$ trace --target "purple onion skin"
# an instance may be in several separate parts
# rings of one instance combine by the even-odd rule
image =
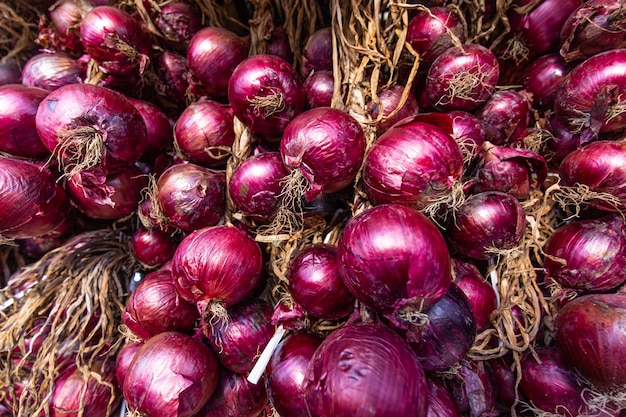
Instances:
[[[491,322],[490,318],[492,313],[497,307],[497,296],[491,284],[486,281],[475,266],[468,264],[473,268],[474,272],[470,273],[462,273],[458,266],[460,261],[453,257],[453,268],[455,272],[455,278],[454,282],[466,296],[470,305],[477,333],[491,327]]]
[[[485,140],[485,133],[480,120],[474,114],[460,110],[456,110],[445,113],[452,119],[452,136],[458,144],[462,152],[466,166],[471,165],[476,159]]]
[[[427,376],[428,386],[428,394],[429,404],[427,417],[461,417],[456,404],[449,389],[437,378],[429,375]]]
[[[131,247],[133,255],[144,265],[150,268],[158,267],[171,259],[176,249],[176,241],[172,236],[155,229],[150,229],[140,226],[131,236]]]
[[[328,244],[318,243],[305,247],[290,260],[288,271],[289,291],[294,301],[300,305],[307,313],[314,317],[327,320],[339,319],[348,315],[354,310],[355,298],[345,285],[340,275],[337,256],[337,247]]]
[[[306,98],[306,102],[307,108],[324,107],[330,107],[332,103],[332,99],[334,91],[334,79],[332,71],[325,70],[312,72],[304,81],[303,86]]]
[[[411,349],[398,334],[381,324],[358,324],[344,326],[332,332],[322,343],[313,356],[305,375],[305,395],[307,407],[311,417],[346,417],[350,416],[393,417],[426,417],[428,409],[428,384],[423,370]]]
[[[123,394],[130,411],[134,411],[148,415],[164,415],[180,417],[193,417],[207,402],[217,387],[219,375],[219,364],[210,348],[194,338],[177,332],[165,332],[150,338],[137,352],[127,370],[123,385]]]
[[[524,209],[516,198],[508,194],[498,191],[487,191],[469,196],[459,208],[456,214],[456,219],[450,222],[447,236],[452,247],[456,252],[474,259],[487,259],[490,255],[490,249],[503,250],[512,249],[520,242],[525,230],[526,222]]]
[[[207,328],[209,334],[205,334],[218,359],[225,368],[233,372],[243,374],[251,371],[255,363],[257,355],[261,352],[274,333],[274,326],[271,321],[273,309],[270,304],[260,299],[256,299],[248,302],[243,302],[228,308],[228,321],[216,320],[215,324]]]
[[[453,36],[457,38],[458,42],[465,43],[465,38],[462,23],[457,15],[453,10],[443,7],[431,7],[427,10],[418,10],[409,21],[407,29],[407,40],[420,57],[420,62],[424,62],[426,65],[430,64],[442,53],[447,49],[454,46],[454,41]]]
[[[408,117],[414,116],[418,114],[418,105],[417,100],[413,94],[409,94],[406,99],[404,104],[400,107],[399,106],[404,89],[402,85],[395,85],[391,87],[383,90],[378,95],[378,102],[371,101],[366,105],[373,120],[377,120],[381,118],[376,127],[378,132],[382,133],[397,123]],[[391,113],[397,110],[396,114],[391,117]]]
[[[154,157],[172,147],[173,143],[173,134],[170,120],[163,110],[153,103],[143,100],[130,98],[130,102],[136,107],[143,119],[147,129],[146,144],[146,148],[142,160],[146,157]]]
[[[368,307],[382,313],[392,312],[396,315],[406,308],[429,308],[445,295],[451,281],[451,263],[449,251],[441,233],[431,220],[416,210],[401,205],[380,205],[360,213],[349,220],[340,236],[338,244],[338,257],[340,273],[346,285],[359,301]]]
[[[460,110],[473,111],[483,104],[490,98],[494,91],[500,75],[499,63],[493,52],[478,44],[468,44],[462,48],[456,47],[449,48],[438,56],[433,62],[428,71],[425,87],[426,93],[431,104],[441,111]],[[468,89],[467,85],[476,85],[468,91],[459,91],[463,89]]]
[[[577,369],[584,377],[601,390],[623,390],[626,385],[626,352],[623,347],[626,342],[626,293],[616,293],[614,294],[589,294],[581,296],[567,303],[557,312],[555,320],[555,335],[556,343],[562,352],[567,364]]]
[[[451,121],[446,115],[420,115],[400,122],[380,136],[367,153],[363,168],[363,179],[366,193],[374,205],[394,203],[405,205],[422,210],[436,199],[445,196],[463,173],[463,155],[460,147],[451,135]]]
[[[530,122],[530,103],[524,95],[513,90],[502,90],[494,93],[481,108],[476,115],[481,121],[485,134],[486,140],[498,145],[505,145],[518,141],[522,133],[528,126]]]
[[[549,238],[544,249],[546,256],[544,260],[547,275],[565,288],[571,288],[585,292],[605,292],[616,288],[626,282],[626,237],[624,221],[620,215],[614,214],[595,219],[574,220],[556,229]]]
[[[271,403],[281,417],[310,417],[306,407],[304,385],[304,375],[315,352],[324,339],[321,334],[306,332],[296,332],[288,335],[281,341],[273,353],[266,371],[265,386]]]
[[[62,53],[40,53],[30,58],[24,65],[22,72],[22,84],[42,88],[48,91],[52,91],[61,86],[68,84],[72,84],[82,82],[84,75],[84,71],[76,60]]]
[[[618,199],[617,207],[609,202],[601,201],[593,202],[594,207],[602,210],[613,211],[623,208],[626,203],[626,141],[608,141],[600,140],[586,145],[569,153],[562,161],[558,167],[558,171],[562,184],[566,186],[573,186],[579,184],[587,186],[592,191],[600,193],[609,193]]]
[[[203,28],[201,13],[193,5],[180,1],[174,1],[163,5],[154,22],[156,26],[163,35],[162,41],[163,45],[178,51],[185,52],[193,35]]]
[[[188,72],[187,61],[185,56],[176,52],[166,50],[156,56],[156,70],[160,80],[162,80],[161,86],[166,97],[174,103],[180,106],[186,105],[186,93],[189,86],[189,82],[186,75]]]
[[[298,170],[308,181],[309,187],[305,194],[306,200],[310,202],[323,193],[331,193],[339,191],[351,184],[361,166],[365,152],[365,138],[363,130],[357,121],[347,113],[335,108],[325,107],[319,107],[307,110],[294,118],[287,126],[280,143],[280,150],[285,166],[292,170]]]
[[[11,84],[21,84],[21,68],[19,67],[15,58],[10,59],[6,59],[0,62],[0,86]]]
[[[525,90],[531,94],[532,106],[537,109],[545,111],[552,108],[556,92],[561,85],[569,69],[564,59],[557,53],[550,53],[539,57],[530,62],[523,72],[522,77],[522,84]]]
[[[496,389],[489,363],[485,361],[473,361],[461,360],[456,375],[449,381],[449,386],[460,413],[472,417],[484,417],[495,415],[495,409]]]
[[[122,314],[123,322],[133,334],[144,340],[163,332],[174,331],[191,334],[194,328],[196,321],[199,317],[196,306],[183,300],[174,285],[171,271],[163,270],[158,270],[147,274],[129,296]]]
[[[418,341],[410,344],[417,355],[423,369],[427,372],[443,371],[465,357],[474,342],[476,327],[471,305],[466,295],[453,281],[444,296],[432,306],[424,312],[428,318],[427,324],[422,328],[421,335]]]
[[[134,357],[137,352],[143,344],[143,342],[126,342],[120,349],[117,354],[116,359],[116,379],[121,389],[123,389],[123,383],[125,378],[126,372]]]
[[[261,381],[257,384],[253,384],[247,380],[245,375],[229,371],[223,368],[220,371],[219,381],[214,393],[204,406],[194,417],[255,417],[260,415],[265,408],[268,400],[268,395]]]
[[[252,133],[263,136],[279,136],[293,118],[303,111],[306,99],[302,80],[292,65],[278,56],[266,54],[262,54],[249,57],[240,63],[235,69],[229,81],[228,90],[228,98],[234,114],[248,127]]]
[[[308,37],[302,52],[302,74],[303,78],[307,77],[313,72],[322,71],[324,70],[329,71],[333,71],[332,50],[332,31],[331,27],[327,27],[316,30]]]
[[[517,377],[516,372],[513,368],[513,361],[509,355],[507,356],[499,357],[494,359],[488,360],[489,366],[496,390],[496,400],[500,405],[510,409],[515,404],[516,400],[524,400],[523,394],[517,389]]]

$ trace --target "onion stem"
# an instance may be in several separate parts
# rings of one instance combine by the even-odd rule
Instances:
[[[278,325],[275,330],[274,334],[269,341],[250,372],[247,378],[248,381],[253,384],[257,384],[266,368],[273,353],[276,348],[283,337],[286,331],[282,325]]]

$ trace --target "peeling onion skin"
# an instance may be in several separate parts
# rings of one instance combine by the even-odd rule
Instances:
[[[524,131],[530,123],[530,104],[526,97],[520,93],[512,90],[495,91],[484,105],[479,109],[476,115],[481,121],[482,126],[485,133],[485,139],[496,145],[505,145],[517,142]]]
[[[415,355],[400,336],[382,324],[355,324],[344,326],[332,332],[322,343],[313,356],[305,375],[306,404],[311,417],[348,417],[357,416],[380,417],[426,417],[428,408],[428,390],[426,377]]]

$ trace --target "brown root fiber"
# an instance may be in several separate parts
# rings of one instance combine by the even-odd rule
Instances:
[[[56,147],[53,154],[61,163],[65,175],[70,176],[84,170],[96,167],[101,163],[105,149],[104,139],[101,132],[95,128],[90,126],[83,126],[68,130],[62,134]]]
[[[131,255],[128,236],[120,231],[110,230],[96,230],[77,235],[62,246],[47,253],[38,261],[22,269],[19,274],[23,280],[34,280],[34,284],[23,297],[15,301],[15,308],[11,309],[0,327],[0,374],[4,386],[14,387],[17,382],[26,381],[25,390],[17,397],[13,396],[13,407],[16,417],[26,417],[47,413],[55,379],[60,371],[71,361],[80,369],[92,369],[93,364],[114,361],[123,341],[118,332],[127,292],[127,285],[137,266]],[[39,328],[43,328],[41,345],[36,351],[22,356],[17,352],[28,352],[25,339]],[[86,371],[88,376],[99,378],[98,372]],[[116,396],[112,396],[109,408],[113,405]],[[81,411],[77,416],[85,417]]]

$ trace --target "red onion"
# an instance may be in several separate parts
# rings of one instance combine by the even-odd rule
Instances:
[[[373,120],[380,120],[376,126],[379,133],[383,133],[398,122],[408,117],[415,116],[418,112],[418,104],[413,94],[409,93],[403,105],[399,107],[404,89],[402,85],[395,85],[378,93],[378,102],[370,101],[367,105],[368,110]]]
[[[471,113],[459,110],[455,110],[445,113],[452,119],[452,136],[459,146],[463,154],[463,158],[466,166],[472,165],[478,155],[483,143],[485,140],[485,133],[480,120],[476,116]]]
[[[175,332],[165,332],[157,335],[146,341],[136,354],[127,370],[123,386],[124,397],[131,412],[140,413],[151,416],[193,417],[204,405],[212,395],[218,383],[219,366],[211,349],[191,336]]]
[[[579,64],[569,72],[556,94],[554,108],[557,115],[565,121],[571,130],[579,132],[588,131],[595,135],[602,133],[623,131],[626,127],[626,113],[623,109],[626,99],[626,49],[617,49],[600,53],[589,58]]]
[[[544,262],[548,276],[564,287],[590,292],[603,292],[615,289],[626,281],[626,235],[624,221],[619,213],[595,219],[589,219],[575,220],[557,228],[550,236],[544,248],[545,255]]]
[[[246,40],[227,29],[215,27],[205,27],[194,34],[190,41],[186,54],[188,68],[196,79],[201,83],[201,88],[207,95],[217,98],[224,98],[228,96],[228,84],[234,70],[248,55],[249,44]]]
[[[232,306],[243,300],[255,287],[261,276],[263,265],[263,259],[260,247],[253,238],[237,228],[228,226],[214,226],[197,230],[186,236],[178,246],[172,261],[172,271],[176,287],[184,299],[197,305],[202,319],[207,320],[212,313],[225,313],[224,308]]]
[[[184,231],[190,232],[200,228],[217,224],[224,214],[225,208],[225,172],[217,171],[190,163],[180,163],[171,166],[162,173],[157,182],[156,200],[161,214],[166,218],[166,222]]]
[[[135,355],[140,348],[143,344],[143,342],[131,342],[127,341],[119,350],[116,356],[116,379],[119,385],[123,390],[123,384],[127,370],[133,360]]]
[[[519,138],[522,132],[526,129],[530,122],[530,105],[527,99],[524,95],[513,90],[502,90],[494,93],[476,114],[481,121],[485,134],[485,139],[497,145],[502,145],[516,142]]]
[[[430,307],[445,295],[451,280],[451,264],[449,251],[441,233],[431,220],[416,210],[400,205],[380,205],[362,212],[350,219],[341,233],[338,244],[338,257],[340,273],[346,285],[359,301],[368,307],[380,312],[391,314],[392,322],[410,322],[416,314]]]
[[[496,400],[500,405],[510,409],[518,400],[523,399],[523,394],[519,392],[517,385],[517,375],[515,370],[513,369],[514,365],[511,353],[507,355],[488,360],[489,366],[495,387],[496,391]]]
[[[151,50],[151,41],[147,31],[139,21],[121,9],[108,5],[95,7],[86,13],[80,24],[80,32],[81,40],[86,52],[97,62],[104,72],[124,76],[141,74],[150,62]]]
[[[289,170],[284,165],[279,152],[264,152],[250,157],[245,160],[234,170],[228,185],[228,192],[236,208],[249,218],[257,222],[266,223],[271,221],[280,205],[283,182],[289,174]]]
[[[441,380],[433,376],[427,376],[428,388],[428,402],[429,404],[427,417],[461,417],[451,393]]]
[[[38,259],[48,252],[64,244],[68,238],[74,234],[77,224],[76,219],[69,214],[62,223],[51,231],[41,236],[31,237],[17,240],[17,243],[22,254],[33,259]]]
[[[22,72],[22,84],[30,86],[39,87],[49,91],[53,91],[57,88],[67,84],[72,84],[82,82],[84,75],[84,71],[76,59],[62,53],[39,53],[30,58],[24,65]]]
[[[500,74],[499,65],[495,54],[482,45],[474,44],[469,44],[462,47],[452,47],[441,53],[433,62],[428,71],[426,82],[424,87],[429,100],[437,108],[444,111],[455,110],[473,111],[488,100],[495,90]]]
[[[38,87],[34,87],[17,84],[7,84],[0,87],[0,151],[8,153],[15,156],[30,157],[34,158],[49,155],[48,149],[42,142],[37,132],[35,124],[35,118],[40,103],[48,95],[48,91]]]
[[[252,133],[264,136],[276,136],[281,134],[292,119],[303,111],[305,102],[305,95],[302,81],[293,66],[278,56],[266,54],[259,54],[247,58],[236,67],[229,81],[228,90],[228,98],[234,114],[248,127]]]
[[[289,292],[293,299],[297,303],[309,314],[317,318],[329,320],[338,319],[349,315],[354,309],[355,298],[345,285],[339,273],[337,254],[337,247],[328,244],[318,243],[307,246],[300,251],[291,259],[287,273]]]
[[[118,172],[104,176],[84,170],[71,176],[66,183],[66,188],[71,201],[79,210],[90,218],[111,220],[123,218],[135,211],[141,199],[141,193],[148,183],[147,179],[135,165]]]
[[[531,94],[532,102],[533,107],[543,111],[552,108],[556,92],[562,84],[563,80],[569,69],[563,58],[557,53],[549,53],[533,60],[524,70],[522,76],[522,83],[525,90]]]
[[[560,53],[567,61],[582,60],[604,51],[626,47],[626,33],[624,3],[619,0],[592,0],[584,2],[571,13],[561,28],[560,33],[561,48]]]
[[[149,268],[157,267],[165,263],[171,259],[176,249],[176,243],[171,235],[166,234],[159,230],[145,228],[141,226],[132,234],[130,243],[133,254],[141,263]]]
[[[497,415],[495,412],[495,403],[496,389],[490,367],[488,361],[473,361],[461,360],[454,376],[449,380],[448,384],[455,400],[458,409],[461,414],[473,417]]]
[[[332,31],[331,27],[324,27],[313,32],[307,39],[302,52],[302,74],[303,78],[307,77],[313,72],[326,70],[327,71],[333,71],[332,46]]]
[[[169,49],[174,49],[185,53],[193,35],[203,28],[202,15],[198,9],[191,4],[180,1],[175,1],[167,3],[160,7],[160,11],[154,20],[155,25],[163,36],[162,44]]]
[[[288,62],[294,62],[294,56],[289,42],[289,38],[284,29],[280,25],[275,25],[272,29],[271,37],[267,42],[267,53],[278,56]]]
[[[306,99],[307,108],[324,107],[331,107],[332,99],[334,92],[334,77],[332,71],[325,70],[323,71],[316,71],[310,74],[304,81],[303,86]]]
[[[280,143],[280,150],[285,166],[307,179],[308,186],[304,195],[307,201],[311,201],[321,194],[339,191],[352,183],[363,161],[365,150],[365,139],[363,131],[359,123],[347,113],[337,109],[328,107],[318,107],[306,111],[297,116],[287,125]]]
[[[212,167],[224,166],[228,159],[230,150],[235,139],[235,134],[233,126],[233,113],[230,107],[211,100],[199,100],[189,105],[179,116],[174,127],[174,134],[175,146],[184,159],[203,166]]]
[[[21,84],[21,70],[20,66],[18,66],[16,58],[9,58],[5,56],[0,62],[0,86],[8,84]]]
[[[68,84],[53,91],[40,103],[36,116],[36,128],[43,143],[59,160],[65,168],[66,172],[71,173],[94,167],[100,167],[108,173],[126,168],[138,160],[145,150],[146,127],[141,115],[131,102],[121,94],[105,87],[87,84]]]
[[[427,66],[433,62],[439,55],[449,48],[465,42],[464,28],[462,23],[455,11],[445,7],[436,6],[425,9],[418,9],[409,22],[407,28],[407,36],[406,40],[419,55],[420,63],[424,62]]]
[[[265,390],[263,384],[253,384],[248,381],[244,375],[221,369],[219,378],[219,382],[214,393],[205,405],[194,417],[255,417],[261,415],[265,408],[268,398],[267,392]]]
[[[3,238],[18,239],[44,235],[52,231],[66,220],[69,209],[69,200],[63,188],[49,170],[36,164],[21,160],[5,157],[0,157],[0,200],[3,206],[3,214],[0,224],[0,234]]]
[[[613,294],[590,294],[581,296],[569,302],[558,311],[555,320],[555,336],[557,345],[561,350],[567,363],[575,368],[598,388],[602,390],[621,390],[622,394],[626,383],[626,371],[623,367],[626,363],[626,351],[622,348],[626,342],[626,333],[623,326],[626,321],[626,293],[617,293]]]
[[[570,153],[565,157],[559,166],[558,172],[563,185],[568,186],[582,185],[587,187],[594,193],[607,193],[614,197],[617,201],[597,199],[591,200],[594,206],[603,210],[615,211],[623,206],[626,202],[626,182],[623,178],[626,174],[626,141],[596,141]]]
[[[163,332],[174,331],[191,334],[198,316],[196,306],[183,300],[175,288],[171,271],[163,270],[157,270],[146,275],[131,293],[127,300],[122,315],[123,322],[134,335],[144,340]]]
[[[304,375],[315,352],[325,337],[319,334],[308,332],[298,332],[290,334],[283,339],[274,351],[267,367],[265,385],[271,403],[281,417],[310,417],[306,408],[304,386]]]
[[[61,50],[70,53],[82,53],[83,47],[80,36],[80,24],[87,12],[93,8],[95,4],[87,0],[63,0],[54,3],[49,9],[50,19],[58,39],[56,43]]]
[[[546,160],[539,153],[525,149],[494,145],[489,142],[484,142],[481,152],[481,157],[477,166],[477,170],[472,189],[473,192],[494,191],[501,191],[510,194],[516,198],[522,200],[528,198],[531,189],[540,189],[547,175],[548,169]]]
[[[490,251],[501,251],[511,249],[518,245],[524,233],[526,224],[525,212],[519,201],[509,194],[498,191],[487,191],[469,196],[455,213],[455,218],[450,220],[447,235],[452,248],[460,254],[476,259],[486,259],[494,254]]]
[[[218,359],[226,369],[236,373],[245,374],[252,370],[258,355],[269,341],[274,332],[274,326],[271,321],[272,315],[272,305],[258,298],[248,302],[242,302],[227,309],[228,319],[217,319],[210,325],[205,334]]]
[[[481,332],[491,326],[491,314],[496,310],[498,301],[496,293],[490,283],[485,280],[477,268],[472,264],[453,258],[452,263],[455,274],[455,278],[454,282],[466,296],[471,307],[477,332]]]
[[[187,79],[188,70],[186,57],[176,52],[166,50],[156,56],[156,69],[158,78],[161,82],[157,87],[165,97],[174,103],[182,105],[186,104],[187,92],[189,88],[189,83]]]
[[[381,324],[358,324],[344,326],[330,333],[313,355],[305,375],[305,395],[307,407],[312,417],[344,417],[361,415],[396,417],[422,417],[427,415],[428,405],[428,389],[426,377],[415,355],[400,336]]]
[[[177,228],[172,225],[167,223],[167,219],[164,219],[158,208],[156,200],[148,198],[141,201],[138,206],[137,213],[141,226],[149,230],[155,230],[162,233],[172,235],[177,231]]]
[[[171,148],[173,143],[173,133],[171,124],[169,118],[161,108],[154,104],[144,100],[129,98],[131,102],[140,113],[145,123],[147,132],[146,139],[146,148],[143,156],[155,156]]]
[[[546,130],[552,138],[546,141],[546,149],[544,155],[547,159],[551,168],[558,170],[558,166],[567,155],[581,146],[581,134],[571,132],[564,122],[557,117],[552,116],[546,119]]]
[[[375,204],[397,203],[421,209],[425,208],[435,201],[448,195],[463,173],[463,155],[458,144],[451,136],[451,119],[447,116],[439,114],[426,114],[403,120],[382,134],[369,150],[363,166],[363,179],[366,193],[371,201]]]

